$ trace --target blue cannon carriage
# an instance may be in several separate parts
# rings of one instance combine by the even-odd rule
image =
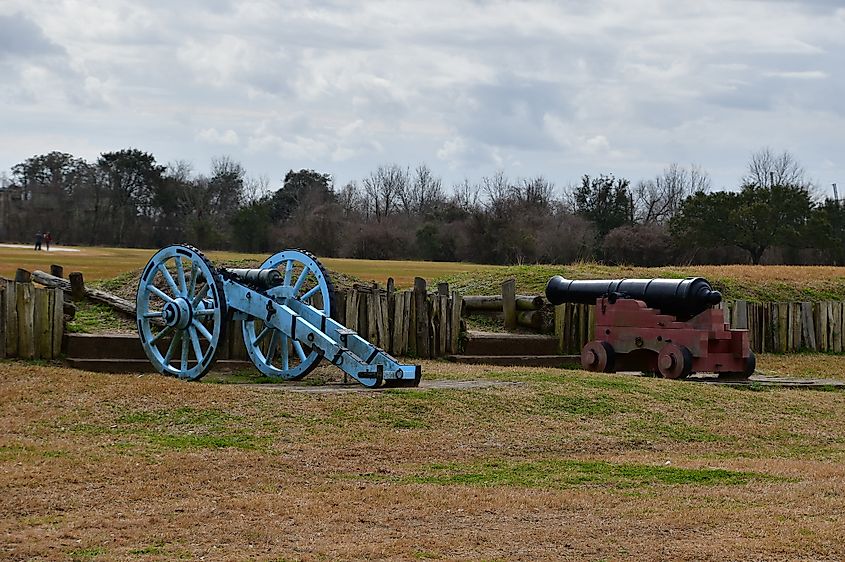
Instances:
[[[306,251],[291,249],[276,253],[255,269],[215,268],[200,251],[190,245],[172,245],[159,250],[150,260],[142,272],[136,298],[137,325],[142,345],[149,360],[160,373],[188,380],[198,380],[210,370],[214,363],[229,319],[241,320],[242,335],[249,357],[261,373],[284,380],[299,380],[313,370],[324,358],[366,387],[393,386],[418,386],[421,378],[421,366],[401,364],[387,353],[331,318],[334,290],[326,270],[315,257]]]

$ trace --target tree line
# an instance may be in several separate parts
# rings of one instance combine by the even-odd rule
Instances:
[[[36,231],[50,230],[57,243],[141,247],[156,247],[186,241],[205,249],[226,249],[264,253],[299,246],[324,256],[384,259],[415,259],[503,264],[526,263],[568,263],[579,259],[649,266],[683,263],[842,263],[845,259],[845,211],[837,200],[813,198],[814,189],[805,171],[790,153],[763,149],[753,154],[736,191],[713,191],[708,173],[698,167],[673,164],[652,178],[633,182],[611,175],[583,176],[579,184],[560,190],[542,176],[512,179],[501,172],[448,187],[425,163],[412,168],[393,164],[380,166],[366,176],[338,187],[328,173],[305,169],[287,172],[276,187],[266,178],[251,178],[240,164],[228,157],[213,158],[208,173],[196,173],[188,163],[159,164],[153,156],[136,148],[104,153],[93,163],[60,151],[34,156],[12,168],[9,184],[2,190],[3,237],[28,243]]]

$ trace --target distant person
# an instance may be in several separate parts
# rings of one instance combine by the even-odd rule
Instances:
[[[37,251],[41,251],[42,247],[43,234],[39,231],[36,235],[35,240],[35,248],[33,248]]]
[[[46,250],[49,251],[52,238],[51,234],[47,231],[44,235],[44,242],[46,245]]]

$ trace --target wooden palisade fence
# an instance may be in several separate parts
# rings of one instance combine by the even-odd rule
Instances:
[[[0,357],[16,357],[26,359],[55,359],[61,354],[63,328],[63,293],[62,289],[37,287],[32,282],[0,279],[0,353]]]
[[[429,293],[424,279],[416,278],[413,290],[396,291],[391,278],[384,288],[374,283],[370,285],[355,285],[352,289],[336,291],[334,318],[392,355],[408,355],[424,358],[437,357],[458,352],[461,324],[462,297],[456,291],[450,291],[447,283],[438,284],[436,292]]]
[[[335,292],[332,318],[356,332],[369,341],[393,355],[426,358],[440,357],[459,352],[459,344],[463,299],[456,291],[450,291],[447,283],[438,283],[436,292],[429,292],[425,279],[417,278],[412,290],[396,290],[392,278],[384,287],[377,284],[356,284],[350,289],[340,289]],[[247,359],[247,353],[241,338],[241,326],[233,320],[227,328],[228,335],[220,350],[220,359]]]
[[[748,329],[751,348],[756,352],[793,352],[801,350],[828,352],[845,352],[845,302],[835,301],[809,302],[772,302],[754,303],[741,300],[722,302],[720,306],[726,311],[725,318],[729,321],[731,328]],[[595,314],[593,305],[567,304],[555,307],[555,334],[560,340],[560,348],[563,353],[580,353],[581,348],[594,337]]]

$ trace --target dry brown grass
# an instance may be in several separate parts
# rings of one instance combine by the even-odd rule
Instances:
[[[630,559],[717,560],[840,560],[845,554],[840,532],[845,525],[845,393],[779,390],[759,392],[631,377],[536,369],[461,367],[429,361],[423,365],[427,377],[510,380],[521,384],[472,390],[409,390],[331,394],[292,393],[259,386],[185,383],[159,376],[101,375],[56,367],[0,362],[0,556],[6,559],[147,560],[197,559],[214,560],[453,559],[474,560]],[[564,477],[566,464],[590,461],[634,471],[619,482],[611,477],[560,484],[520,481],[538,467]],[[706,467],[755,473],[739,481],[696,482]],[[667,465],[689,468],[690,481],[675,483],[647,480],[645,471],[669,475]],[[436,481],[486,469],[494,478],[479,485]]]

